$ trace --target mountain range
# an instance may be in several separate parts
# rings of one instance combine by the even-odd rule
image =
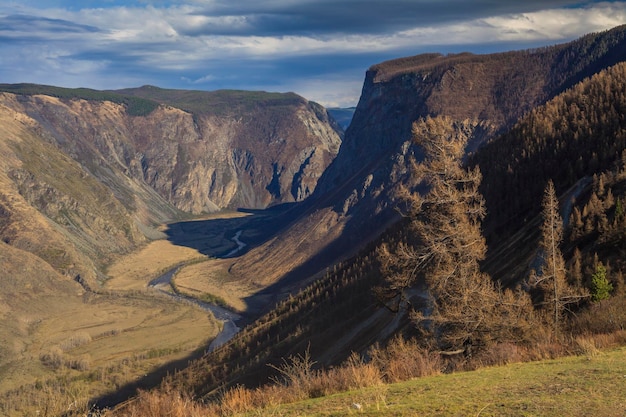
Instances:
[[[248,326],[220,350],[200,355],[185,369],[167,379],[167,384],[202,399],[214,394],[225,384],[263,385],[280,359],[308,350],[320,366],[338,365],[353,352],[363,352],[412,327],[406,311],[379,296],[384,282],[377,253],[381,243],[404,241],[407,228],[401,189],[409,182],[414,164],[424,160],[424,150],[413,141],[415,121],[437,119],[466,141],[465,164],[479,167],[484,177],[481,186],[488,212],[483,228],[489,247],[482,268],[505,287],[515,288],[530,274],[539,238],[541,199],[545,184],[552,179],[561,198],[567,230],[563,250],[568,268],[591,269],[600,262],[611,266],[616,289],[620,283],[624,237],[619,227],[623,215],[616,206],[626,194],[622,177],[626,104],[626,27],[588,35],[572,42],[543,48],[487,55],[461,54],[426,54],[375,64],[367,71],[358,107],[338,124],[338,108],[331,111],[294,94],[232,91],[209,92],[168,90],[152,86],[114,91],[101,91],[33,85],[0,85],[0,124],[5,132],[0,141],[0,222],[2,281],[0,312],[3,323],[35,320],[22,306],[41,297],[102,293],[116,263],[162,239],[197,251],[210,259],[170,263],[180,268],[175,284],[190,291],[199,286],[183,279],[191,275],[242,288],[238,303],[221,300],[244,315]],[[0,366],[18,356],[32,340],[25,336],[0,344]],[[246,242],[234,251],[206,243],[218,228],[221,241]],[[209,214],[237,210],[253,215],[216,221]],[[125,390],[99,400],[110,405],[125,397]],[[422,294],[414,287],[408,297],[417,304]],[[28,334],[28,327],[9,327],[13,333]],[[590,280],[593,271],[580,274],[581,285]]]

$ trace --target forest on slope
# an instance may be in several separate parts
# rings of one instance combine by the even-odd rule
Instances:
[[[525,116],[508,132],[495,138],[472,155],[466,166],[479,168],[482,173],[480,193],[484,195],[487,216],[482,226],[489,247],[484,262],[485,273],[498,268],[508,270],[497,276],[498,281],[518,290],[506,298],[520,307],[517,314],[532,325],[511,333],[494,334],[473,347],[471,357],[462,342],[461,355],[444,361],[442,370],[476,366],[476,362],[495,363],[556,355],[576,350],[566,341],[597,334],[614,334],[617,344],[626,325],[623,268],[624,227],[626,192],[623,137],[626,128],[624,93],[626,89],[625,64],[618,64],[583,80]],[[353,350],[367,357],[375,341],[390,341],[387,360],[392,360],[398,341],[391,335],[418,336],[417,345],[404,346],[415,354],[425,348],[438,350],[446,347],[432,344],[408,312],[423,307],[422,291],[426,288],[433,292],[428,276],[417,275],[401,289],[405,298],[404,302],[386,267],[381,245],[389,247],[397,256],[403,244],[419,249],[424,243],[411,234],[413,219],[430,214],[420,211],[401,222],[359,255],[327,272],[326,276],[295,296],[283,302],[274,310],[243,331],[231,344],[195,363],[184,372],[168,381],[168,385],[197,398],[211,399],[224,378],[232,383],[263,384],[286,357],[299,358],[306,351],[319,367],[338,363]],[[546,217],[545,189],[550,182],[554,182],[552,202],[560,195],[560,210],[551,209],[550,215],[566,214],[559,250],[562,255],[562,267],[558,267],[564,294],[568,291],[576,301],[559,304],[563,316],[556,334],[550,314],[550,295],[535,274],[547,264],[539,248],[546,245],[541,229]],[[438,124],[443,130],[436,139],[445,142],[459,136],[459,126],[449,119],[436,118],[416,123],[437,123],[425,131],[420,128],[413,131],[431,133]],[[504,353],[511,342],[518,345],[515,355]],[[423,177],[414,177],[411,184],[421,189]],[[409,196],[416,190],[407,184]]]
[[[401,65],[375,74],[355,115],[348,144],[344,146],[329,173],[323,174],[319,194],[305,206],[314,215],[330,206],[337,216],[344,216],[371,234],[382,226],[371,218],[382,212],[380,201],[389,209],[399,209],[404,216],[369,245],[345,232],[357,254],[327,269],[321,278],[278,303],[277,307],[246,327],[229,343],[195,361],[183,371],[166,378],[159,391],[133,399],[112,415],[142,415],[150,404],[173,402],[177,398],[204,415],[219,415],[270,406],[280,398],[288,400],[322,395],[368,382],[378,383],[511,361],[540,359],[578,351],[585,342],[592,345],[624,343],[623,225],[626,189],[623,153],[625,79],[623,60],[624,27],[604,33],[590,35],[569,44],[545,49],[484,57],[467,55],[455,57],[421,56]],[[487,90],[478,88],[458,103],[446,99],[468,91],[467,83],[483,80],[492,83]],[[416,85],[425,87],[418,112],[401,100],[414,94]],[[508,63],[494,78],[475,71],[486,63],[497,68],[501,59]],[[549,243],[545,232],[548,219],[561,226],[560,238]],[[469,103],[497,91],[498,104],[487,100],[467,114]],[[434,80],[422,85],[422,69],[428,69]],[[331,224],[309,220],[301,222],[301,228]],[[346,182],[340,182],[341,162],[345,163]],[[392,120],[377,120],[397,111],[400,116]],[[473,155],[462,157],[469,141]],[[478,248],[469,252],[458,249],[470,244]],[[490,138],[489,143],[477,149],[473,145]],[[361,144],[354,139],[369,129]],[[555,254],[554,262],[544,255],[549,250]],[[415,142],[407,146],[407,131]],[[564,213],[566,222],[553,221]],[[528,66],[509,65],[527,60]],[[430,198],[423,190],[437,191]],[[374,104],[375,90],[382,93]],[[371,170],[379,161],[384,168]],[[335,185],[340,190],[324,194]],[[524,106],[513,105],[524,97]],[[390,128],[384,136],[375,133]],[[359,200],[370,201],[359,208]]]

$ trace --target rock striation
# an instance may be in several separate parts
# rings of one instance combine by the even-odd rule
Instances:
[[[304,200],[314,192],[319,178],[338,152],[343,132],[321,106],[296,95],[253,92],[188,92],[145,87],[117,93],[61,89],[43,86],[4,85],[0,94],[0,114],[5,132],[0,140],[5,158],[0,171],[3,186],[0,204],[0,235],[6,243],[25,241],[21,247],[35,252],[65,274],[81,274],[96,277],[100,268],[118,254],[128,252],[149,238],[159,236],[152,226],[189,215],[243,207],[255,209]],[[64,246],[63,255],[21,232],[34,212],[60,240],[54,244]]]

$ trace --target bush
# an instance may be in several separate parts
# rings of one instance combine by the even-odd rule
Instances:
[[[415,340],[406,340],[399,336],[391,341],[385,349],[375,347],[369,351],[373,363],[383,373],[384,379],[388,382],[397,382],[406,380],[417,377],[441,374],[444,364],[439,353],[429,351],[419,346]]]
[[[60,347],[54,346],[47,352],[40,354],[40,361],[46,366],[51,368],[55,370],[61,368],[65,363],[65,356],[62,351]]]
[[[586,309],[580,312],[572,319],[571,326],[572,333],[576,335],[584,334],[603,333],[610,333],[623,330],[626,330],[626,309],[623,308],[626,303],[626,295],[620,295],[594,303]]]

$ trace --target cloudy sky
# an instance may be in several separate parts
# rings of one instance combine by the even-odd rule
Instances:
[[[427,52],[453,53],[466,51],[482,53],[541,46],[569,41],[583,34],[603,30],[626,23],[626,2],[571,0],[177,0],[18,0],[3,0],[0,4],[0,83],[30,82],[68,87],[85,87],[97,89],[116,89],[150,84],[166,88],[213,90],[222,88],[273,91],[292,91],[328,106],[351,106],[357,103],[367,67],[384,60]]]

